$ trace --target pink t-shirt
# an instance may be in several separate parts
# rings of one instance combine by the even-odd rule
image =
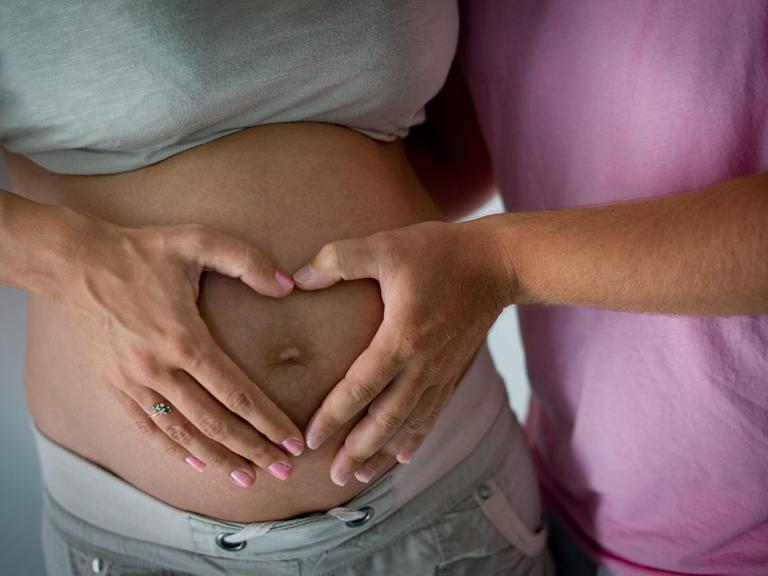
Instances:
[[[620,575],[683,574],[768,576],[768,316],[713,318],[624,313],[581,308],[526,306],[519,313],[533,393],[528,428],[546,497],[577,540],[600,563]],[[768,1],[619,1],[467,0],[462,4],[460,58],[492,157],[497,180],[509,210],[532,211],[668,195],[768,170]]]

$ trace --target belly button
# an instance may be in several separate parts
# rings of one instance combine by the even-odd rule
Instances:
[[[278,362],[282,364],[297,364],[301,363],[300,359],[302,355],[300,350],[296,347],[288,347],[281,350],[278,354]]]
[[[301,367],[305,367],[311,363],[312,355],[312,349],[310,345],[301,338],[295,337],[291,337],[279,342],[273,343],[265,358],[267,365],[278,368]]]

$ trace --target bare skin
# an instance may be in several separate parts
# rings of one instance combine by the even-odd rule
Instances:
[[[461,356],[474,347],[505,305],[531,303],[581,306],[640,312],[706,315],[768,314],[768,174],[759,174],[655,200],[565,210],[497,215],[462,224],[429,223],[325,245],[294,278],[301,289],[321,289],[347,279],[374,278],[380,283],[385,303],[385,318],[369,349],[363,352],[311,420],[307,433],[307,446],[317,448],[369,405],[368,414],[352,429],[332,465],[332,474],[337,483],[353,475],[362,480],[376,473],[392,457],[407,463],[428,433],[454,385]],[[478,152],[485,150],[464,85],[455,81],[455,77],[430,105],[429,123],[411,144],[422,181],[444,187],[459,182],[463,193],[433,194],[447,213],[459,213],[488,190],[491,163]],[[452,131],[457,116],[464,119],[459,131]]]
[[[62,207],[47,207],[6,192],[1,197],[3,222],[5,272],[9,280],[27,278],[20,286],[44,295],[72,313],[72,320],[86,340],[91,362],[100,379],[137,423],[145,422],[148,433],[157,430],[154,423],[182,446],[167,445],[195,468],[202,469],[205,462],[215,462],[218,468],[228,467],[234,483],[248,486],[256,475],[252,464],[282,478],[292,473],[291,458],[276,445],[297,456],[303,449],[302,433],[217,345],[195,305],[202,271],[208,269],[237,278],[259,294],[274,297],[285,296],[293,287],[262,252],[235,238],[197,225],[126,228]],[[53,261],[35,262],[35,255],[23,247],[37,244],[55,248]],[[220,443],[215,440],[222,431],[213,429],[211,423],[229,418],[229,411],[243,418],[231,418],[230,433]],[[14,266],[8,255],[16,251],[23,253]],[[146,411],[160,419],[148,422]],[[39,281],[29,275],[36,270]]]
[[[427,435],[454,384],[460,357],[477,343],[505,305],[531,303],[575,305],[644,312],[705,315],[768,314],[768,175],[762,174],[688,194],[644,202],[542,213],[497,215],[462,224],[420,224],[358,240],[329,243],[295,279],[302,289],[321,289],[346,279],[375,278],[380,282],[387,314],[373,341],[315,414],[306,435],[309,448],[316,448],[370,403],[369,414],[352,430],[332,466],[336,478],[355,473],[358,478],[370,475],[394,455],[406,463]]]
[[[200,275],[198,313],[210,335],[239,370],[302,431],[323,398],[369,342],[382,318],[382,302],[376,282],[362,281],[315,293],[282,288],[273,271],[293,272],[323,244],[335,239],[358,236],[440,217],[412,171],[399,144],[380,144],[347,129],[325,125],[295,124],[256,127],[206,144],[144,169],[107,176],[64,176],[51,174],[19,156],[7,153],[7,164],[16,193],[36,201],[65,206],[98,220],[86,242],[75,242],[75,264],[62,274],[61,257],[42,246],[27,272],[30,294],[26,388],[31,415],[43,433],[156,497],[177,507],[236,521],[278,519],[338,505],[366,488],[356,481],[341,489],[330,481],[327,470],[351,423],[322,449],[293,457],[280,444],[283,434],[269,433],[269,426],[281,426],[274,414],[262,423],[237,416],[244,406],[204,395],[203,380],[218,384],[223,380],[188,346],[154,347],[137,356],[119,347],[114,355],[140,365],[145,387],[186,356],[185,369],[199,378],[166,380],[162,389],[180,401],[198,396],[233,411],[206,420],[212,448],[228,454],[209,462],[201,474],[183,460],[195,450],[187,434],[193,427],[177,427],[173,440],[156,424],[181,415],[192,423],[201,421],[182,409],[151,419],[147,405],[140,414],[126,412],[110,384],[99,377],[98,365],[120,338],[106,340],[82,308],[75,286],[91,286],[93,294],[108,294],[114,285],[93,276],[94,266],[77,266],[105,250],[116,263],[127,259],[164,262],[189,272],[192,262],[209,269],[212,265],[199,262],[214,231],[248,245],[259,260],[246,267],[258,281],[230,268]],[[126,295],[132,291],[147,300],[163,300],[167,309],[195,299],[195,274],[178,281],[158,263],[152,273],[128,275],[117,264],[108,266],[125,304],[138,305]],[[234,485],[229,475],[233,457],[259,459],[263,451],[248,451],[236,434],[249,426],[267,436],[280,457],[294,465],[287,481],[262,472],[247,490]],[[55,246],[71,246],[73,224],[34,204],[37,226]],[[138,343],[144,323],[130,323],[130,314],[119,323]],[[176,325],[156,322],[154,337],[171,327],[189,329],[178,312]],[[148,246],[163,245],[166,255]],[[393,458],[381,470],[396,464]]]

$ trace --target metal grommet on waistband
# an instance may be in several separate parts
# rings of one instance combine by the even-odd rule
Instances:
[[[217,545],[222,549],[226,551],[231,552],[238,551],[244,549],[247,543],[246,541],[243,541],[235,543],[229,543],[224,540],[225,537],[235,533],[231,533],[222,532],[217,535],[215,539]]]
[[[91,569],[92,573],[97,574],[102,574],[106,566],[105,562],[102,558],[96,557],[91,560]]]
[[[364,516],[358,519],[349,521],[345,523],[347,527],[357,527],[361,526],[365,524],[372,519],[375,513],[375,509],[369,506],[364,507],[360,508],[360,512],[364,512]]]
[[[479,498],[483,500],[486,500],[490,498],[491,494],[491,490],[489,486],[485,484],[483,484],[478,488],[477,493]]]

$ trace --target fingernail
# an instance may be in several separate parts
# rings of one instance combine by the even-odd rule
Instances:
[[[195,457],[190,455],[185,458],[185,461],[191,466],[198,471],[201,472],[204,470],[206,465],[201,461]]]
[[[366,466],[356,472],[355,476],[358,481],[365,483],[369,483],[371,479],[375,476],[376,472],[368,466]]]
[[[278,270],[275,273],[275,278],[278,283],[284,288],[289,289],[293,288],[293,281],[287,276],[283,273]]]
[[[320,447],[324,443],[327,438],[325,434],[318,432],[310,432],[307,436],[307,446],[311,449],[316,449]]]
[[[313,272],[311,264],[307,264],[295,272],[293,276],[294,280],[300,283],[304,283],[308,281],[312,276]]]
[[[404,450],[396,454],[396,458],[399,463],[404,464],[410,463],[412,456],[412,454]]]
[[[331,478],[332,480],[337,486],[344,487],[348,481],[350,477],[350,472],[344,472]]]
[[[282,462],[275,462],[268,467],[268,470],[272,475],[281,480],[286,480],[292,471],[292,465]]]
[[[231,472],[230,476],[236,484],[244,488],[250,487],[253,483],[254,479],[246,472],[242,470],[238,469]]]
[[[290,438],[282,442],[282,446],[291,454],[295,456],[299,456],[303,452],[304,446],[303,442],[301,440],[294,438]]]

